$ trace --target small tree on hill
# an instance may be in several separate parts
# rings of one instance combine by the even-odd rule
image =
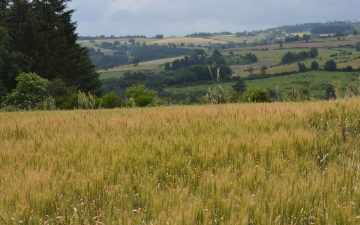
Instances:
[[[329,60],[325,63],[324,68],[324,70],[327,71],[335,71],[337,67],[337,65],[335,61],[333,60]]]
[[[355,47],[356,51],[360,51],[360,41],[358,41],[355,45]]]
[[[315,61],[312,61],[311,64],[311,70],[317,70],[319,68],[319,64]]]
[[[251,66],[247,68],[247,70],[250,74],[251,76],[252,74],[254,70],[255,69]]]
[[[318,49],[316,47],[312,47],[309,52],[308,55],[309,58],[316,58],[318,55]]]
[[[265,75],[267,70],[267,66],[265,65],[261,67],[260,70],[261,74],[264,75]]]
[[[235,78],[237,79],[237,83],[236,81],[235,85],[232,86],[234,90],[240,94],[244,93],[245,92],[247,87],[244,79],[240,77]]]
[[[307,34],[303,34],[303,40],[307,42],[310,40],[311,36]]]
[[[304,63],[298,62],[297,67],[298,65],[299,71],[300,72],[304,72],[308,69],[307,68]]]
[[[133,64],[136,66],[138,65],[140,61],[139,58],[133,58],[132,63]]]

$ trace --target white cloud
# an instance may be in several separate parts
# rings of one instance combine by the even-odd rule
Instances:
[[[360,7],[360,2],[353,0],[250,0],[246,1],[230,0],[225,0],[221,1],[215,0],[133,0],[92,0],[91,2],[83,0],[73,0],[69,6],[78,10],[72,18],[78,22],[78,33],[81,35],[98,35],[103,34],[108,35],[112,34],[116,35],[139,34],[150,36],[161,33],[167,36],[172,35],[183,35],[194,32],[206,32],[229,31],[234,32],[238,31],[263,29],[283,25],[290,25],[298,23],[311,22],[321,22],[337,20],[352,20],[357,19],[358,15],[357,9]]]

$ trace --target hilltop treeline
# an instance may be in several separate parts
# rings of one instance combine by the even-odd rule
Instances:
[[[310,31],[314,34],[325,34],[334,33],[339,30],[345,32],[346,30],[350,30],[354,29],[354,25],[355,23],[348,21],[331,21],[324,23],[318,22],[312,23],[308,23],[292,25],[279,26],[279,27],[268,29],[268,31],[273,30],[278,30],[283,31],[289,33],[294,33],[299,32]],[[360,23],[360,22],[356,22],[357,24]]]
[[[206,32],[197,32],[190,34],[186,35],[186,37],[206,37],[218,35],[230,35],[233,33],[226,31],[222,32],[216,32],[212,33]]]
[[[90,36],[80,36],[79,35],[78,40],[91,40],[108,39],[120,39],[124,38],[122,39],[135,38],[148,38],[144,35],[134,35],[118,36],[111,35],[109,36],[101,35],[99,36],[94,36],[96,37]]]

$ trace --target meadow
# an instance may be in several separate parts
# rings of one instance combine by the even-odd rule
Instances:
[[[247,89],[253,89],[260,88],[276,90],[281,94],[285,94],[290,91],[294,89],[298,90],[306,88],[313,98],[322,99],[325,95],[325,91],[326,87],[334,81],[340,81],[343,89],[343,93],[344,95],[348,86],[351,85],[358,87],[359,83],[360,73],[358,72],[332,72],[322,71],[309,71],[301,73],[296,73],[282,76],[278,76],[266,75],[259,79],[250,80],[246,80]],[[219,86],[216,84],[202,84],[194,85],[196,84],[187,86],[170,88],[172,89],[170,90],[179,93],[187,93],[199,91],[205,91],[211,88],[216,88]],[[220,85],[224,91],[229,91],[233,90],[233,86],[236,82],[222,82]]]
[[[110,110],[38,111],[0,113],[0,221],[4,224],[360,224],[360,181],[359,174],[360,156],[358,150],[360,126],[360,98],[352,98],[325,102],[209,105],[201,106],[176,106],[145,108],[125,108]]]

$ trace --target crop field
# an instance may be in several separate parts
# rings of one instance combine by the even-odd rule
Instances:
[[[325,96],[325,92],[326,86],[336,80],[340,81],[345,92],[346,87],[350,84],[355,84],[359,87],[359,83],[360,72],[337,72],[315,71],[309,71],[307,72],[299,73],[295,73],[291,75],[277,76],[265,75],[265,77],[261,79],[251,80],[246,80],[247,89],[263,88],[266,89],[278,89],[279,92],[283,94],[288,92],[294,89],[307,88],[312,96],[320,99]],[[205,91],[209,88],[215,88],[219,85],[195,85],[193,86],[184,87],[178,88],[173,88],[170,90],[180,93],[182,92],[187,93],[194,91]],[[226,82],[220,84],[222,88],[226,91],[230,91],[234,88],[231,87],[236,83],[232,82]]]
[[[359,224],[360,200],[359,156],[360,98],[352,98],[326,102],[209,105],[203,106],[177,106],[146,108],[82,111],[41,111],[9,113],[1,113],[0,122],[0,200],[0,221],[4,224]]]
[[[132,64],[130,65],[120,66],[108,69],[107,71],[103,70],[99,70],[100,73],[105,74],[111,72],[119,72],[130,71],[149,70],[155,69],[158,67],[166,63],[167,62],[171,62],[175,60],[176,59],[180,59],[184,57],[182,56],[180,57],[175,57],[163,59],[148,61],[144,62],[140,62],[137,66],[135,66]],[[108,77],[112,77],[110,73]]]

